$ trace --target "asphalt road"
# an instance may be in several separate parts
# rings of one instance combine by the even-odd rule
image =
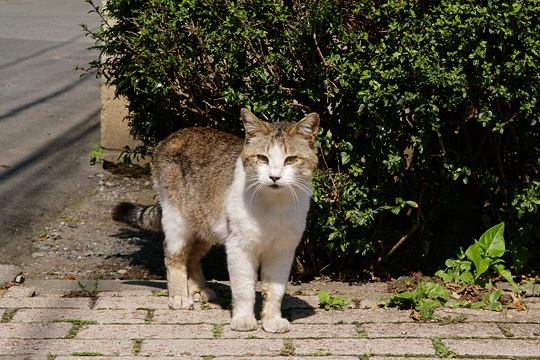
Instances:
[[[20,264],[30,258],[32,240],[49,218],[58,216],[67,205],[77,202],[95,187],[95,182],[87,176],[96,171],[89,166],[87,156],[90,149],[99,142],[99,121],[100,101],[99,82],[94,75],[81,77],[82,72],[74,70],[75,65],[85,65],[97,56],[96,52],[87,49],[93,42],[83,34],[80,24],[85,23],[94,29],[99,25],[96,14],[87,14],[91,7],[82,0],[0,0],[0,263]]]

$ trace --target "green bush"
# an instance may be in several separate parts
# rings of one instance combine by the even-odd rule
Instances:
[[[304,271],[357,269],[396,252],[395,242],[406,243],[396,264],[410,268],[435,268],[488,224],[504,221],[507,226],[507,244],[517,271],[538,260],[540,185],[539,73],[540,55],[540,3],[533,1],[456,0],[436,2],[423,0],[346,1],[342,0],[183,0],[108,0],[108,7],[97,12],[117,18],[117,23],[104,24],[93,35],[102,57],[91,64],[130,101],[129,124],[134,135],[146,144],[134,152],[143,154],[169,133],[181,127],[202,125],[240,134],[239,110],[243,105],[270,119],[296,119],[309,110],[319,112],[323,123],[320,134],[321,170],[314,182],[314,203],[305,242],[300,250]]]

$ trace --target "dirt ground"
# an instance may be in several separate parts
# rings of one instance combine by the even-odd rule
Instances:
[[[140,171],[130,176],[108,172],[96,165],[96,174],[88,176],[95,181],[95,190],[75,204],[65,208],[61,213],[49,215],[44,228],[33,229],[32,261],[21,265],[26,277],[36,279],[92,279],[96,278],[111,279],[152,279],[164,277],[162,245],[162,236],[158,235],[142,233],[113,221],[110,214],[112,208],[118,201],[132,201],[148,204],[153,203],[155,194],[150,177]]]

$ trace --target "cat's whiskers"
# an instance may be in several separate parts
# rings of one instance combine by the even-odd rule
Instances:
[[[297,195],[293,187],[289,185],[286,186],[289,191],[294,199],[295,205],[295,209],[298,209],[299,207],[299,200]]]
[[[254,188],[251,192],[249,203],[251,205],[256,198],[262,188],[263,188],[264,184],[260,183],[254,183],[255,185],[259,185],[257,186],[252,186],[252,188]]]
[[[295,179],[292,183],[291,181],[291,185],[299,189],[305,193],[309,196],[313,195],[312,194],[312,189],[304,182],[297,179]]]

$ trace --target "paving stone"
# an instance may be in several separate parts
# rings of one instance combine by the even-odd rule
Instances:
[[[347,324],[359,322],[362,323],[376,322],[374,323],[409,322],[414,321],[409,317],[410,311],[403,311],[391,309],[386,310],[382,309],[367,310],[365,309],[351,309],[344,311],[327,311],[320,309],[315,310],[303,309],[297,309],[284,312],[284,313],[293,323],[314,323],[337,324],[343,323]]]
[[[79,331],[77,338],[82,339],[163,339],[206,338],[208,339],[213,338],[213,325],[209,324],[183,325],[161,325],[139,324],[133,324],[129,325],[90,325]]]
[[[323,357],[319,356],[275,356],[264,358],[270,360],[358,360],[358,356],[329,356],[327,355]],[[219,356],[212,359],[213,360],[252,360],[254,357],[239,357]],[[410,357],[409,360],[419,360],[416,358],[412,359]],[[436,359],[439,360],[441,359]]]
[[[92,302],[90,298],[64,298],[51,296],[45,297],[34,297],[18,299],[10,298],[0,298],[0,308],[62,308],[85,309],[90,309]]]
[[[228,324],[231,318],[230,311],[226,310],[208,309],[210,310],[156,310],[153,317],[152,323],[157,324],[197,324],[201,323],[212,324]]]
[[[351,324],[340,325],[318,324],[293,324],[289,332],[280,334],[268,333],[263,330],[260,323],[256,331],[248,332],[240,332],[231,330],[229,325],[225,325],[221,338],[251,338],[255,337],[262,338],[356,338],[358,335],[355,326]]]
[[[53,360],[142,360],[146,359],[159,360],[175,360],[179,358],[156,356],[147,357],[133,356],[121,356],[115,357],[105,356],[107,357],[101,356],[94,356],[90,357],[86,356],[58,356]],[[184,360],[204,360],[199,356],[187,357],[183,356],[179,359]],[[216,360],[219,358],[214,358],[211,360]],[[13,360],[19,360],[17,359],[10,359]],[[273,358],[268,360],[274,360]]]
[[[13,286],[11,287],[4,293],[2,297],[3,299],[7,298],[20,299],[27,298],[31,297],[35,295],[35,289],[32,287],[30,287],[22,285],[17,285],[19,286]]]
[[[465,322],[511,322],[519,323],[523,322],[530,323],[540,323],[540,311],[532,309],[527,311],[520,311],[510,310],[506,312],[499,312],[484,310],[477,310],[464,308],[450,309],[446,308],[436,311],[436,314],[440,316],[465,316],[466,318]]]
[[[260,356],[279,355],[283,346],[283,341],[280,339],[252,339],[241,341],[230,339],[176,339],[172,340],[146,340],[142,342],[140,356],[151,356],[156,354],[160,354],[164,356],[201,356],[205,355],[224,356]]]
[[[434,350],[431,339],[321,339],[299,340],[295,339],[293,342],[295,349],[295,354],[302,355],[321,355],[325,354],[338,355],[346,355],[357,356],[363,354],[386,355],[425,355],[430,356],[434,354]]]
[[[145,319],[147,315],[147,311],[141,310],[135,310],[131,311],[127,310],[95,310],[73,309],[22,309],[17,311],[11,322],[31,323],[36,322],[47,322],[71,320],[93,320],[100,324],[127,323],[144,323]]]
[[[23,338],[35,339],[56,338],[62,338],[67,335],[72,327],[72,324],[68,323],[36,323],[32,324],[24,323],[2,323],[0,326],[0,338],[8,339],[9,338]]]
[[[504,338],[504,335],[495,323],[466,323],[442,325],[437,323],[387,323],[385,324],[375,323],[363,324],[362,326],[367,333],[368,338],[410,337],[429,338],[435,337],[446,338],[450,337],[477,338],[497,337]]]
[[[371,356],[370,355],[369,360],[441,360],[441,358],[439,357],[402,357],[396,356],[398,357],[392,356],[387,357],[383,356]],[[479,359],[472,357],[470,358],[468,357],[465,359],[470,360],[513,360],[515,359],[497,358],[479,358]]]
[[[540,339],[540,323],[538,324],[501,324],[513,337],[522,338],[533,338]]]
[[[71,355],[75,353],[98,353],[104,355],[132,355],[133,342],[126,340],[88,340],[66,339],[43,340],[27,339],[0,339],[0,355],[45,355],[49,354],[60,355]]]
[[[165,309],[169,309],[168,304],[168,297],[162,297],[149,296],[139,297],[134,296],[124,297],[112,297],[108,296],[106,297],[99,297],[95,304],[94,309],[123,309],[134,310],[138,308]]]
[[[1,320],[5,311],[4,309],[0,309],[0,318]]]
[[[370,355],[369,360],[441,360],[441,358],[437,357],[413,357],[415,358],[407,357],[397,357],[391,356],[393,357],[375,356],[371,356]],[[490,360],[488,359],[483,359],[486,360]],[[468,359],[466,360],[470,360],[472,359]]]
[[[526,356],[533,357],[540,356],[540,340],[522,340],[518,339],[514,340],[509,339],[479,340],[465,340],[443,339],[442,341],[446,348],[451,351],[460,356]]]

